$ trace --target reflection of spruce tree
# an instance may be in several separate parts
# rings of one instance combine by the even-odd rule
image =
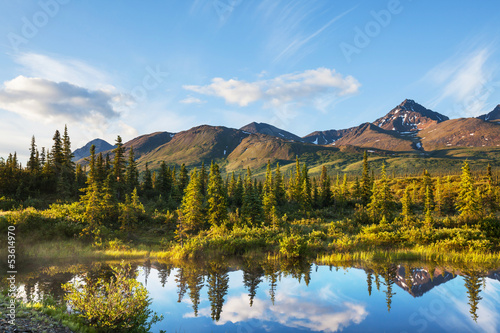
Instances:
[[[189,296],[191,300],[194,313],[195,317],[199,316],[198,315],[198,309],[200,302],[200,291],[204,284],[204,277],[201,271],[196,266],[192,266],[185,271],[186,276],[187,284],[189,288]]]
[[[243,281],[245,286],[248,290],[250,299],[250,308],[253,304],[253,300],[256,294],[256,289],[257,291],[258,286],[262,281],[262,276],[264,275],[264,271],[261,266],[257,265],[252,262],[246,262],[243,271]]]
[[[160,264],[158,268],[158,276],[160,280],[162,287],[165,287],[165,285],[172,269],[172,266],[170,265],[164,264]]]
[[[175,277],[176,285],[177,283],[178,293],[178,299],[177,301],[179,304],[182,300],[186,292],[187,288],[187,283],[185,274],[183,268],[179,268]]]
[[[228,275],[228,267],[221,263],[215,262],[209,263],[208,276],[208,297],[211,304],[211,318],[217,322],[220,318],[220,314],[221,314],[224,301],[224,298],[228,291],[229,276]]]
[[[412,289],[413,285],[413,281],[412,278],[415,271],[409,264],[405,265],[404,264],[405,280],[405,284],[407,285],[408,291],[413,297],[414,295]]]
[[[365,272],[367,276],[367,280],[368,292],[369,296],[371,296],[372,290],[372,279],[373,279],[372,275],[372,271],[370,270],[365,270]]]
[[[380,282],[379,275],[376,271],[375,276],[375,282],[377,290],[380,291]]]
[[[151,272],[151,263],[150,259],[147,259],[144,264],[143,266],[145,279],[145,284],[147,287],[147,284],[148,278]]]
[[[264,266],[263,266],[266,279],[269,281],[269,293],[273,306],[275,301],[275,296],[278,278],[279,276],[279,271],[276,262],[273,260],[268,260],[270,261],[265,262]]]
[[[386,296],[386,300],[388,311],[389,313],[391,309],[392,300],[392,296],[396,294],[392,292],[392,287],[394,283],[396,276],[396,266],[394,265],[390,265],[384,269],[384,283],[386,286],[386,290],[385,292]]]
[[[478,316],[477,314],[478,304],[482,297],[479,295],[481,291],[481,287],[484,278],[480,276],[479,272],[475,271],[467,271],[464,276],[465,286],[467,290],[467,293],[469,301],[468,303],[470,307],[470,313],[473,320],[477,322]]]

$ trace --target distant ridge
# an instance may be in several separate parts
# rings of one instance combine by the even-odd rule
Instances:
[[[240,130],[251,133],[255,134],[257,133],[269,135],[288,140],[292,140],[301,142],[302,138],[294,134],[278,128],[272,125],[266,123],[262,123],[252,122],[240,128]]]
[[[114,148],[115,147],[104,140],[98,138],[89,142],[84,146],[78,149],[77,149],[73,152],[74,156],[73,161],[77,161],[90,156],[90,149],[93,144],[95,147],[95,151],[97,154]]]
[[[133,146],[139,169],[144,170],[146,162],[152,170],[160,168],[161,161],[176,167],[184,164],[188,167],[195,167],[215,161],[228,172],[248,167],[255,169],[264,168],[268,161],[285,165],[293,162],[297,155],[312,165],[320,165],[324,163],[344,163],[353,156],[366,150],[380,155],[425,156],[445,155],[457,148],[466,148],[465,154],[478,154],[470,148],[497,149],[500,153],[500,127],[494,122],[500,119],[500,105],[486,115],[476,118],[450,119],[446,116],[426,108],[410,99],[406,100],[372,123],[367,122],[347,129],[316,131],[301,138],[294,134],[269,124],[253,122],[238,129],[221,126],[200,125],[178,133],[158,132],[142,135],[125,143],[124,148],[128,150]],[[92,143],[96,145],[97,151],[109,155],[113,159],[113,146],[101,139],[95,139],[80,149],[75,150],[75,160],[84,165],[88,163],[85,159]]]
[[[486,121],[496,121],[500,120],[500,104],[499,104],[490,112],[486,114],[482,115],[476,118]]]

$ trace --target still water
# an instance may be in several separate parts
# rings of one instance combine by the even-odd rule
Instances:
[[[148,260],[131,262],[133,268],[139,272],[138,280],[146,286],[153,301],[151,309],[164,316],[164,320],[153,327],[153,332],[164,330],[168,332],[441,332],[500,332],[500,270],[487,270],[408,263],[357,265],[350,267],[337,267],[323,266],[307,263],[280,263],[276,261],[211,262],[199,263],[190,262],[173,264]],[[87,275],[98,277],[110,275],[109,265],[114,263],[102,262],[89,264],[37,267],[20,275],[21,283],[20,296],[27,298],[36,298],[48,292],[59,298],[62,294],[60,284]]]

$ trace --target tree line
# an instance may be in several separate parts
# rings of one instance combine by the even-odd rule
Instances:
[[[369,166],[368,153],[364,152],[361,176],[349,181],[346,174],[332,181],[326,166],[322,165],[320,177],[310,177],[308,166],[296,159],[295,166],[283,173],[278,162],[274,168],[268,160],[264,179],[255,178],[250,167],[243,173],[232,172],[223,180],[219,164],[212,162],[207,171],[204,164],[189,171],[184,164],[178,169],[161,162],[159,169],[152,171],[146,162],[144,171],[140,177],[133,147],[125,151],[121,137],[117,137],[112,161],[109,154],[96,153],[92,145],[86,168],[74,163],[67,127],[61,136],[59,131],[54,132],[52,149],[38,151],[34,136],[31,143],[29,160],[25,168],[20,164],[15,153],[8,156],[6,160],[0,159],[0,195],[12,200],[20,200],[46,195],[55,200],[69,200],[78,201],[84,211],[85,233],[96,233],[100,226],[131,232],[145,219],[146,209],[149,213],[156,210],[173,212],[177,223],[176,236],[179,241],[213,227],[257,227],[266,226],[277,228],[289,215],[308,216],[313,212],[327,216],[350,213],[364,224],[384,222],[389,223],[395,219],[402,219],[406,225],[414,224],[418,214],[425,216],[425,225],[431,227],[438,216],[457,215],[465,223],[477,221],[487,216],[495,216],[498,210],[498,191],[489,165],[481,179],[475,180],[471,174],[468,162],[464,161],[460,180],[454,176],[432,177],[425,169],[420,177],[388,178],[383,164],[376,178],[374,170]]]

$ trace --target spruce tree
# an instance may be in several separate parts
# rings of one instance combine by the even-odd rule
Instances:
[[[277,206],[281,206],[285,203],[286,199],[286,195],[285,191],[284,184],[283,176],[282,176],[279,163],[277,163],[276,168],[274,180],[274,190],[276,202]]]
[[[30,151],[30,156],[27,165],[27,167],[31,174],[35,174],[39,172],[40,170],[40,163],[38,158],[37,157],[38,150],[37,150],[34,136],[32,136]]]
[[[150,198],[152,196],[153,192],[153,184],[152,175],[147,163],[146,161],[144,175],[143,177],[142,190],[143,193],[146,198]]]
[[[311,190],[311,182],[308,173],[308,169],[306,164],[304,163],[302,171],[302,184],[300,196],[300,202],[301,206],[305,211],[309,211],[310,210],[312,205]]]
[[[199,174],[199,178],[201,189],[200,189],[203,195],[205,196],[207,193],[207,187],[208,177],[204,162],[202,162],[202,165]]]
[[[139,182],[138,178],[139,176],[135,159],[133,147],[130,147],[128,159],[128,163],[125,170],[125,181],[127,189],[127,192],[131,193],[131,192],[139,186]]]
[[[227,199],[224,187],[218,164],[211,163],[210,171],[207,191],[208,213],[208,222],[213,226],[220,226],[226,222],[227,218]]]
[[[269,224],[272,220],[273,207],[277,205],[276,201],[273,175],[269,159],[267,163],[266,176],[265,181],[263,187],[263,197],[262,201],[265,220]]]
[[[302,199],[301,195],[302,193],[303,179],[302,177],[303,175],[298,157],[298,155],[296,158],[295,175],[293,186],[291,189],[292,193],[292,200],[294,200],[299,203],[301,203]]]
[[[195,168],[191,173],[190,180],[184,191],[184,195],[182,199],[180,220],[180,229],[182,235],[192,235],[196,234],[203,229],[204,221],[204,217],[203,196],[201,192],[201,186],[197,169]]]
[[[117,147],[112,151],[115,155],[113,165],[113,179],[115,190],[116,196],[118,200],[123,200],[123,194],[125,191],[125,183],[124,170],[125,168],[124,151],[122,140],[118,134],[115,145]]]
[[[368,158],[367,151],[364,151],[363,160],[363,168],[361,182],[360,186],[361,202],[365,205],[369,202],[372,194],[371,189],[372,185],[372,181],[370,177],[370,168],[368,162]]]
[[[479,215],[480,205],[480,198],[477,197],[469,165],[465,160],[462,169],[462,173],[461,177],[460,188],[457,200],[457,208],[460,212],[460,216],[463,220],[468,221],[476,219]]]
[[[162,161],[160,167],[160,169],[158,179],[158,190],[160,194],[162,197],[167,198],[172,195],[171,194],[173,186],[172,173],[169,166],[168,168],[164,161]]]
[[[58,177],[62,174],[61,173],[64,162],[63,146],[61,138],[60,133],[57,129],[53,137],[53,141],[54,141],[51,152],[50,156],[51,162],[52,167],[57,177]]]
[[[179,177],[178,188],[181,193],[183,193],[189,181],[188,173],[186,168],[184,163],[183,165],[182,163],[179,173]],[[174,171],[175,173],[175,168]]]
[[[327,207],[331,205],[332,201],[332,194],[331,189],[330,178],[327,173],[327,169],[325,165],[322,165],[322,170],[319,181],[320,189],[320,203],[321,207]]]
[[[410,220],[411,222],[412,211],[411,207],[412,203],[411,201],[410,190],[409,192],[410,185],[405,188],[404,194],[401,201],[402,207],[402,214],[405,225],[409,226]]]
[[[426,188],[425,203],[425,224],[428,228],[432,227],[433,223],[432,212],[433,205],[432,194],[431,186],[428,185]]]

